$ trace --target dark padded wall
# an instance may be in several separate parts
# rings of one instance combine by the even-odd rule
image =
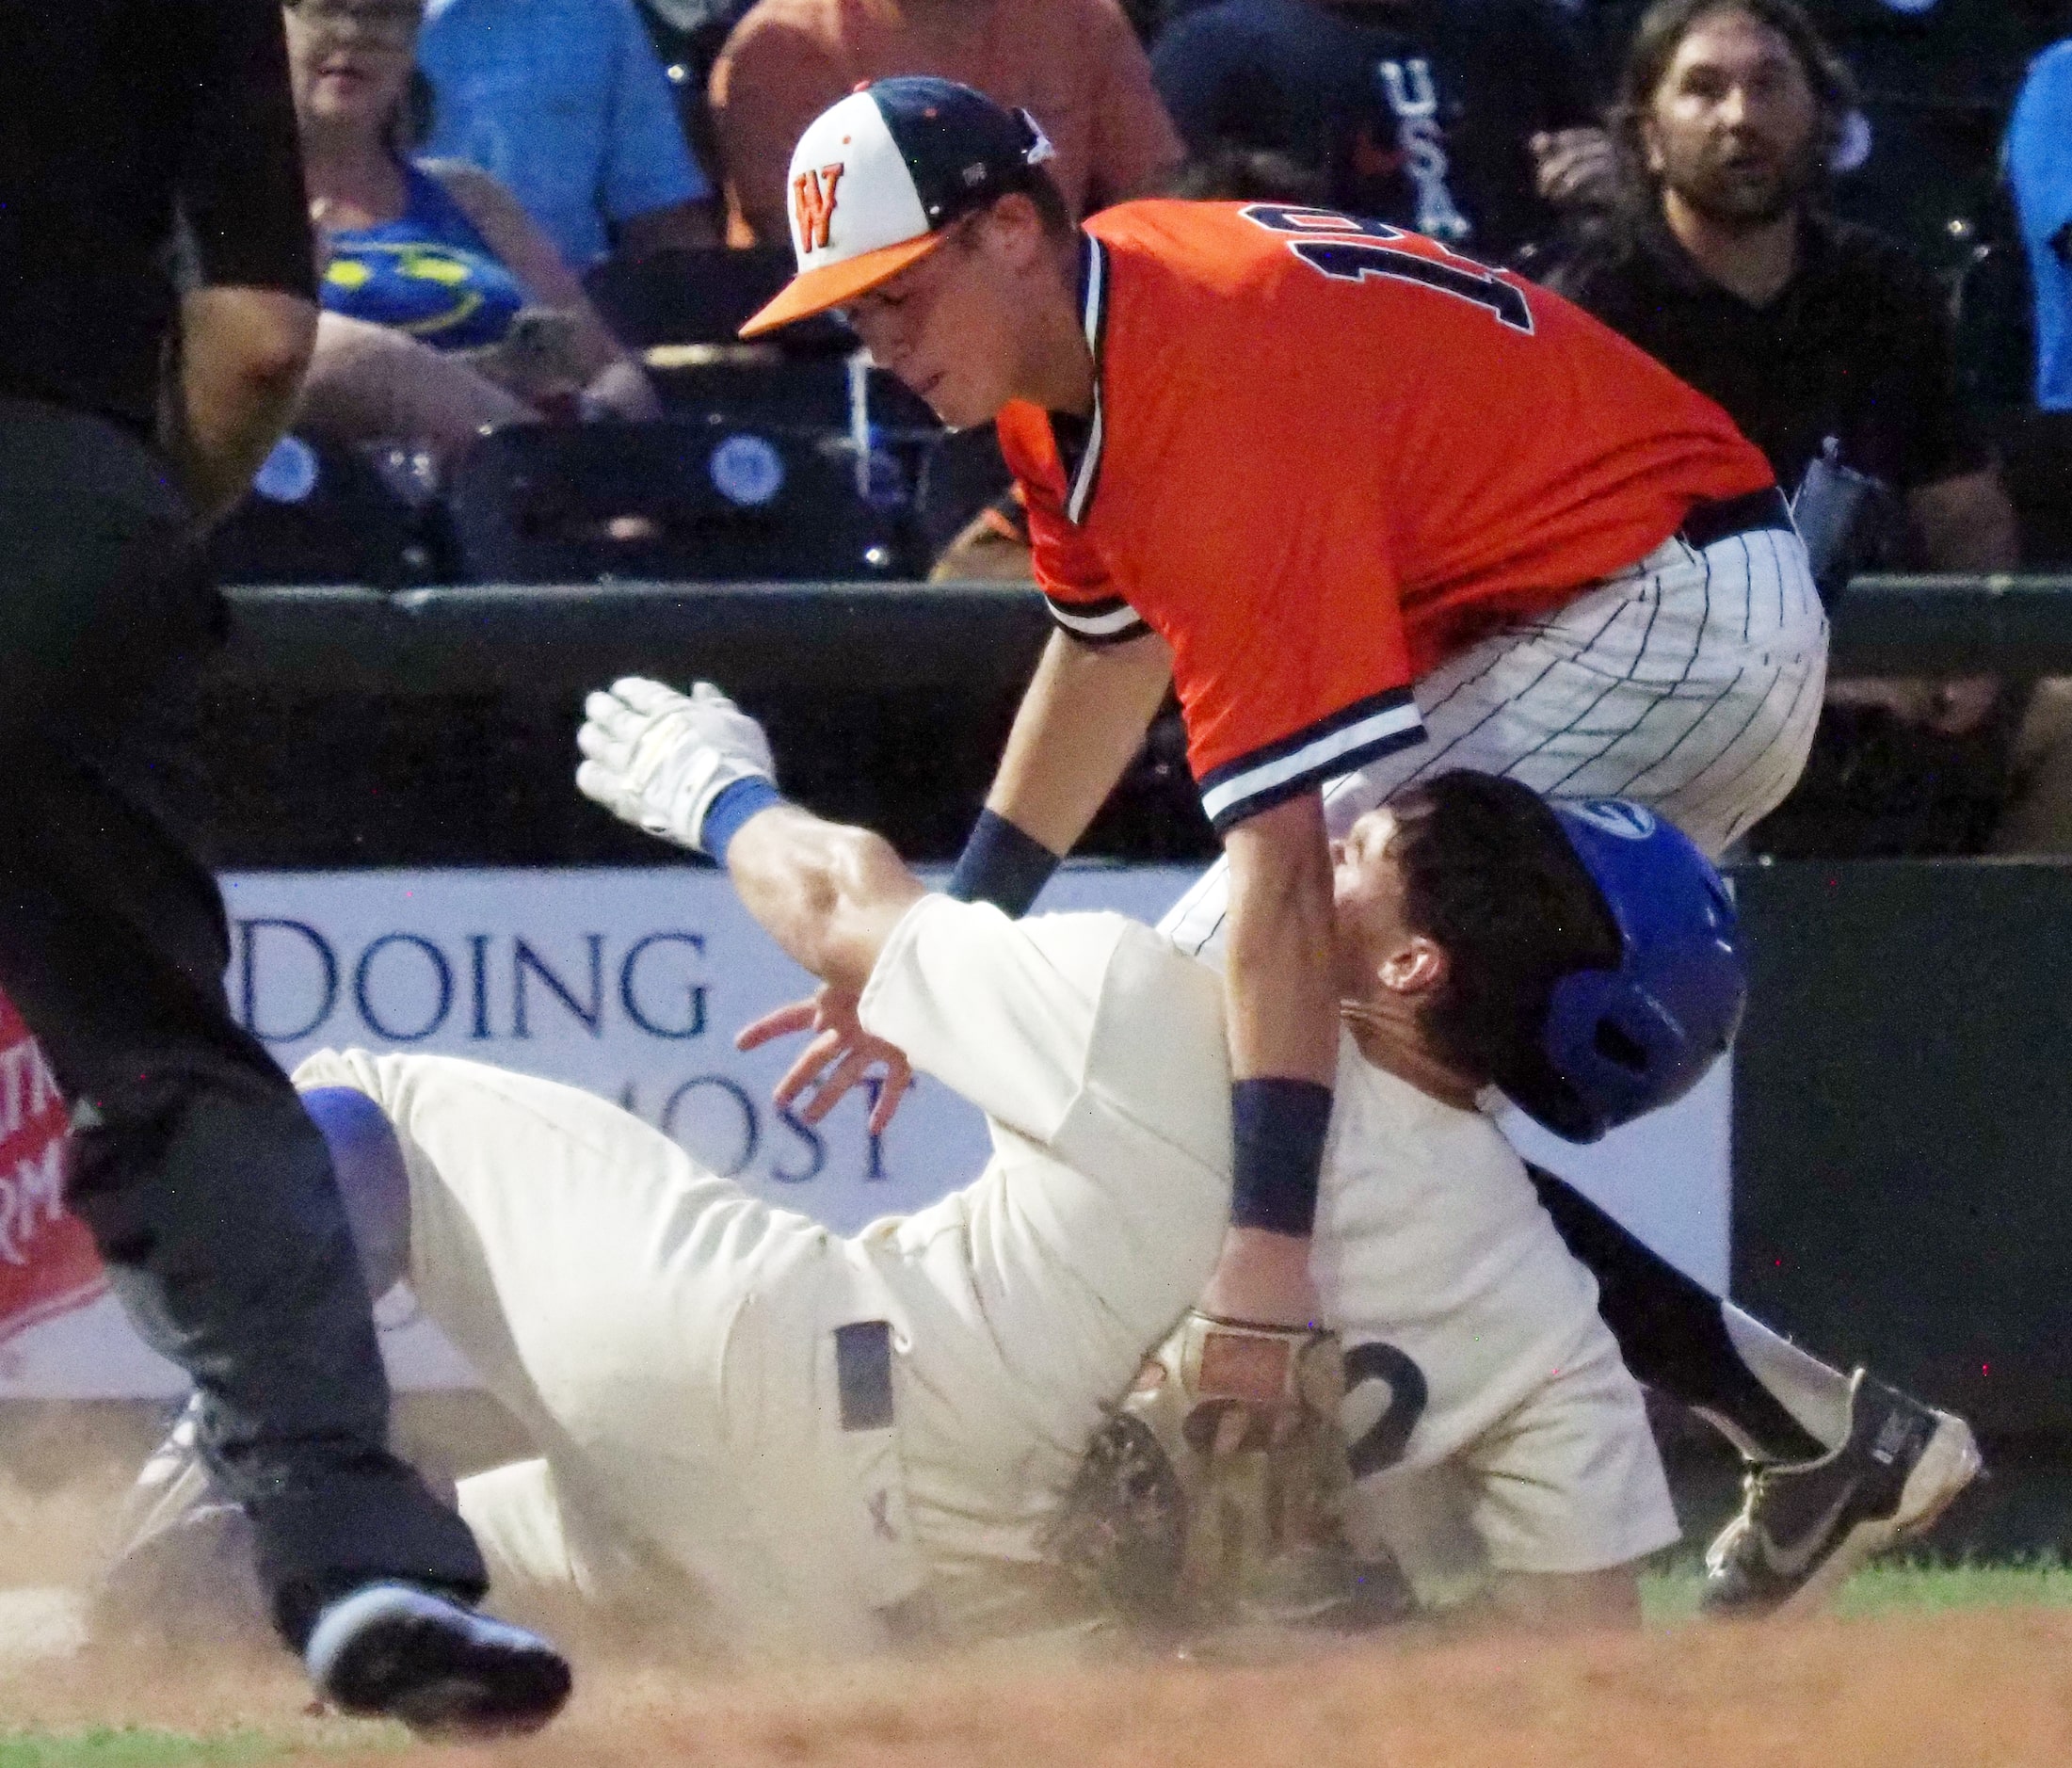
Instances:
[[[230,644],[203,684],[199,745],[179,786],[179,804],[215,863],[225,869],[673,863],[673,851],[624,827],[572,789],[583,693],[631,671],[685,684],[702,674],[719,682],[767,726],[785,789],[821,814],[870,824],[917,861],[954,860],[975,816],[1049,621],[1034,591],[899,586],[622,585],[565,589],[236,591]],[[1165,717],[1082,848],[1091,855],[1147,860],[1207,859],[1216,848],[1191,784],[1177,712]]]
[[[2072,1437],[2072,866],[2042,862],[1895,861],[1845,864],[1783,863],[1742,869],[1735,879],[1753,959],[1750,1012],[1739,1046],[1734,1123],[1733,1293],[1745,1305],[1837,1357],[1873,1360],[1886,1375],[1968,1414],[1984,1430]]]

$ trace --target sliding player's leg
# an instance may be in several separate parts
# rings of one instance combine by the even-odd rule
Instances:
[[[769,1391],[768,1343],[795,1338],[810,1356],[838,1241],[808,1218],[772,1208],[702,1167],[664,1134],[611,1103],[576,1088],[446,1057],[345,1052],[313,1055],[295,1076],[303,1089],[354,1088],[376,1103],[391,1129],[409,1181],[409,1278],[423,1308],[525,1430],[550,1470],[554,1505],[530,1504],[539,1527],[501,1534],[559,1542],[550,1551],[504,1555],[535,1583],[541,1565],[565,1552],[575,1590],[609,1599],[618,1588],[607,1542],[696,1587],[731,1624],[784,1634],[802,1606],[770,1544],[801,1532],[825,1472],[811,1451],[761,1455],[817,1402],[810,1366],[795,1390]],[[474,1504],[490,1520],[486,1490]]]
[[[1095,1434],[1154,1345],[1193,1301],[1214,1262],[1227,1215],[1229,1178],[1228,1073],[1217,977],[1140,925],[1112,915],[1066,915],[1012,922],[992,908],[931,896],[915,906],[888,940],[861,1001],[862,1023],[988,1114],[997,1156],[979,1181],[931,1208],[865,1233],[860,1244],[885,1262],[915,1319],[906,1360],[916,1378],[900,1391],[903,1443],[917,1524],[942,1559],[978,1565],[1012,1542],[1029,1558]]]
[[[1608,1333],[1599,1332],[1525,1405],[1468,1447],[1461,1461],[1472,1483],[1469,1513],[1492,1569],[1491,1599],[1508,1619],[1550,1631],[1638,1626],[1641,1617],[1638,1573],[1645,1557],[1677,1538],[1678,1531],[1641,1395]]]

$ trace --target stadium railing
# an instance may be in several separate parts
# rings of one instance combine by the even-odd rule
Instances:
[[[575,797],[568,780],[583,693],[627,673],[721,683],[769,726],[790,789],[825,814],[872,823],[916,860],[952,859],[969,828],[1050,620],[1035,590],[1012,586],[870,582],[472,586],[385,592],[346,586],[232,589],[233,635],[204,694],[200,774],[189,812],[225,863],[242,867],[462,864],[540,865],[657,863],[656,847]],[[2072,576],[1858,579],[1837,611],[1836,668],[1898,674],[2072,674]],[[1188,778],[1178,717],[1168,715],[1092,831],[1085,850],[1121,860],[1201,859],[1215,850]]]
[[[1011,585],[897,583],[667,583],[432,587],[393,593],[348,586],[232,588],[233,635],[218,674],[289,688],[297,683],[400,694],[594,684],[632,669],[679,677],[687,669],[740,688],[821,686],[861,691],[936,683],[973,691],[1019,687],[1050,624],[1034,588]],[[1951,675],[1983,670],[2025,675],[2072,673],[2072,574],[1940,575],[1875,574],[1855,578],[1836,609],[1833,663],[1836,672]]]

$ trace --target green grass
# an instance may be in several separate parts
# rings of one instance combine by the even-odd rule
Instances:
[[[1838,1614],[1851,1618],[1909,1612],[1933,1613],[2016,1606],[2072,1607],[2072,1565],[2053,1557],[2003,1563],[1945,1565],[1902,1561],[1874,1566],[1859,1573],[1843,1587],[1835,1605]],[[1695,1615],[1700,1582],[1696,1568],[1677,1568],[1644,1578],[1643,1603],[1650,1623],[1676,1622]]]
[[[207,1740],[156,1729],[131,1728],[97,1728],[74,1733],[0,1735],[0,1768],[171,1768],[183,1764],[206,1764],[208,1768],[230,1768],[278,1760],[296,1747],[257,1730],[235,1730]]]
[[[2072,1567],[2057,1558],[2003,1564],[1911,1565],[1904,1563],[1871,1567],[1843,1586],[1837,1612],[1852,1617],[1908,1611],[1930,1612],[2016,1606],[2072,1607]]]
[[[46,1731],[0,1730],[0,1768],[260,1768],[290,1761],[320,1768],[326,1756],[345,1752],[357,1754],[407,1749],[410,1739],[401,1727],[334,1720],[291,1722],[274,1732],[243,1726],[211,1735],[199,1736],[147,1727],[101,1727]]]

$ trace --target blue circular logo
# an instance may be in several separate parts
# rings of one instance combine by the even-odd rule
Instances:
[[[1845,175],[1859,170],[1870,159],[1874,143],[1872,128],[1869,119],[1861,110],[1852,109],[1843,121],[1839,137],[1827,153],[1827,170],[1834,175]]]
[[[305,501],[315,490],[321,474],[317,458],[309,444],[294,435],[283,436],[261,465],[252,482],[252,490],[260,497],[274,504],[292,505]]]
[[[780,492],[786,476],[783,460],[775,444],[761,436],[743,433],[729,437],[713,451],[708,466],[712,481],[723,497],[739,507],[759,507],[768,505]]]

